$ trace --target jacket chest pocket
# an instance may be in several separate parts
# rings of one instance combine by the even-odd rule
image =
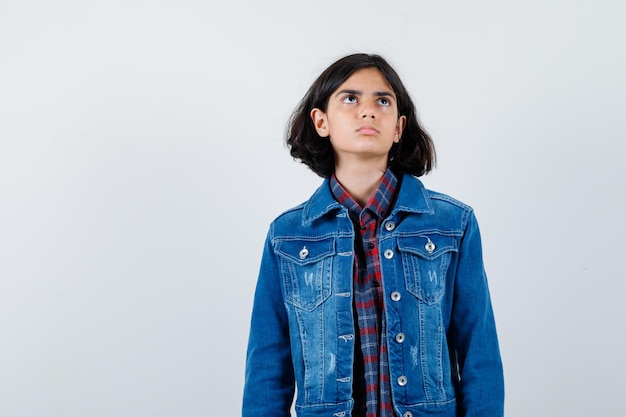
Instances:
[[[452,254],[457,253],[457,244],[455,239],[445,236],[434,234],[398,238],[398,246],[401,253],[406,290],[427,304],[434,304],[440,302],[444,294],[446,277]]]
[[[331,294],[333,255],[335,255],[335,238],[329,238],[315,241],[291,240],[279,241],[276,245],[276,252],[280,259],[280,266],[283,282],[284,297],[286,302],[298,308],[309,311],[313,310],[325,301]]]

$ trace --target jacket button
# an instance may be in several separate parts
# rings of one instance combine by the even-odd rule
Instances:
[[[309,253],[309,252],[305,245],[300,251],[299,254],[300,259],[305,259],[307,257]]]
[[[398,376],[397,382],[399,386],[406,386],[408,381],[406,376],[400,376],[399,378]]]
[[[395,223],[392,221],[387,221],[389,222],[385,223],[385,229],[388,231],[393,231],[395,228]]]
[[[413,416],[412,412],[408,411],[404,413],[403,416],[404,417],[411,417]]]
[[[429,239],[425,246],[425,248],[429,254],[432,254],[434,251],[436,247],[434,243]]]
[[[388,249],[384,251],[384,257],[387,259],[392,259],[394,255],[394,252],[390,249]]]
[[[399,292],[395,291],[391,293],[391,299],[394,301],[399,301],[401,298],[401,294]]]
[[[405,335],[402,333],[398,333],[395,338],[396,342],[401,343],[403,343],[405,339]]]

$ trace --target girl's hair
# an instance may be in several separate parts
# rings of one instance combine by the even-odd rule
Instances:
[[[416,113],[416,108],[398,75],[392,67],[379,55],[361,54],[353,54],[341,58],[326,69],[311,86],[293,113],[287,126],[286,143],[290,150],[291,156],[305,164],[314,172],[324,178],[330,177],[334,171],[335,164],[333,148],[329,140],[318,135],[310,115],[311,111],[316,107],[326,113],[329,99],[332,93],[356,71],[365,68],[377,68],[395,92],[399,116],[406,115],[406,125],[399,142],[392,145],[388,158],[388,167],[398,174],[407,173],[416,176],[421,176],[431,171],[435,164],[435,151],[433,141],[419,123]]]

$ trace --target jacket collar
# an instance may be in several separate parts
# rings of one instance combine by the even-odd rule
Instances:
[[[344,208],[341,204],[335,200],[332,194],[330,186],[330,181],[327,177],[322,184],[314,193],[305,204],[302,215],[302,224],[307,225],[333,210]]]
[[[400,188],[397,199],[390,215],[394,215],[400,212],[423,213],[433,213],[433,206],[427,190],[419,179],[408,174],[404,174],[401,181]],[[305,204],[303,209],[302,220],[303,225],[307,225],[334,210],[339,210],[344,207],[334,199],[330,188],[329,179],[325,179],[323,183]]]
[[[430,194],[421,181],[417,178],[408,174],[403,174],[402,181],[398,197],[391,214],[394,215],[399,212],[422,213],[426,213],[430,214],[434,213]]]

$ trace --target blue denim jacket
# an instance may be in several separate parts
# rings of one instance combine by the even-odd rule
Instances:
[[[503,416],[504,388],[502,367],[487,282],[483,266],[479,229],[471,208],[448,196],[427,190],[417,178],[404,174],[396,203],[378,233],[385,311],[391,384],[394,409],[398,416],[487,417]],[[355,335],[352,294],[355,232],[346,208],[335,201],[326,180],[307,202],[283,213],[271,224],[266,241],[255,296],[247,356],[243,406],[243,417],[288,416],[295,390],[297,416],[349,417],[352,409],[352,384]]]

